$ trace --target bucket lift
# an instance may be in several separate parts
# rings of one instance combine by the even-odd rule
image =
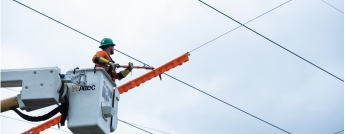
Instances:
[[[7,99],[1,101],[1,112],[2,112],[12,109],[18,113],[17,107],[28,112],[52,105],[61,103],[60,107],[64,105],[64,111],[59,111],[63,114],[49,120],[44,123],[25,132],[22,134],[37,134],[50,127],[59,123],[64,124],[64,118],[68,120],[68,127],[74,134],[101,133],[108,134],[116,130],[118,120],[117,116],[118,110],[118,103],[121,94],[179,65],[189,60],[189,53],[186,53],[173,60],[141,76],[118,87],[117,86],[103,68],[97,68],[75,69],[67,71],[66,74],[61,74],[58,67],[27,69],[23,69],[1,70],[1,87],[22,87],[21,93],[14,97]],[[42,117],[39,119],[34,120],[48,120]],[[21,115],[25,119],[25,115]],[[58,112],[52,114],[52,116]]]

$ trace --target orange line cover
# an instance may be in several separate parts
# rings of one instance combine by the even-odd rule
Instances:
[[[50,128],[50,127],[55,125],[59,123],[61,118],[61,115],[58,116],[53,118],[41,124],[36,127],[34,127],[29,130],[22,133],[23,134],[38,134],[42,131],[43,131],[48,128]]]
[[[122,85],[118,87],[119,93],[121,94],[128,91],[129,90],[137,86],[140,86],[140,84],[145,82],[148,80],[152,79],[152,78],[157,76],[179,65],[182,65],[182,63],[186,62],[189,60],[188,55],[190,54],[186,53],[169,62],[141,76]]]

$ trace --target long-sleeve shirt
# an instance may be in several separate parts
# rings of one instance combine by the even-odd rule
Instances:
[[[93,56],[92,60],[94,64],[95,63],[96,66],[99,67],[103,67],[105,69],[109,68],[105,66],[105,64],[96,63],[95,60],[96,57],[99,56],[104,58],[111,62],[113,62],[109,55],[104,51],[99,51]],[[117,74],[115,70],[108,71],[110,70],[106,70],[107,74],[108,73],[114,82],[117,77],[118,79]]]

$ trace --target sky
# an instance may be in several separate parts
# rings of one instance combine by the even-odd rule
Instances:
[[[344,130],[344,82],[315,67],[244,27],[241,27],[225,35],[190,53],[189,61],[167,72],[168,74],[251,114],[291,133],[332,134]],[[20,0],[18,1],[98,40],[107,37],[113,39],[116,49],[127,54],[153,67],[157,67],[216,38],[241,25],[196,0],[158,0],[94,1],[70,0],[30,1]],[[216,134],[284,134],[284,132],[204,94],[162,74],[162,81],[157,77],[121,95],[119,103],[119,119],[132,123],[174,134],[207,134],[211,133]],[[13,1],[1,1],[1,69],[17,69],[51,67],[59,67],[62,74],[76,67],[83,68],[90,68],[94,66],[90,58],[99,50],[99,43],[35,12]],[[340,78],[344,80],[344,14],[338,10],[344,11],[344,2],[340,0],[324,0],[335,8],[320,0],[299,0],[289,2],[245,25],[246,26]],[[208,4],[241,23],[245,23],[289,0],[216,0],[203,0]],[[21,133],[37,125],[17,120],[23,120],[12,111],[1,113],[1,133]],[[115,134],[142,134],[147,133],[119,121]],[[111,57],[122,66],[132,61],[136,66],[142,66],[142,64],[116,51]],[[1,88],[1,99],[16,96],[22,88]],[[117,86],[125,83],[147,72],[147,70],[134,70],[131,74],[121,81],[116,81]],[[57,134],[70,132],[66,126],[57,131],[57,125],[41,133]],[[52,106],[40,110],[24,113],[38,116],[46,113],[57,106]],[[145,129],[153,133],[162,133],[153,130]]]

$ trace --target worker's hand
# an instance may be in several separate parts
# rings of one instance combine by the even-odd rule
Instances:
[[[112,62],[108,62],[109,66],[110,64],[111,70],[113,70],[115,69],[115,64]]]
[[[130,72],[133,68],[133,63],[129,62],[127,70],[128,69]]]

